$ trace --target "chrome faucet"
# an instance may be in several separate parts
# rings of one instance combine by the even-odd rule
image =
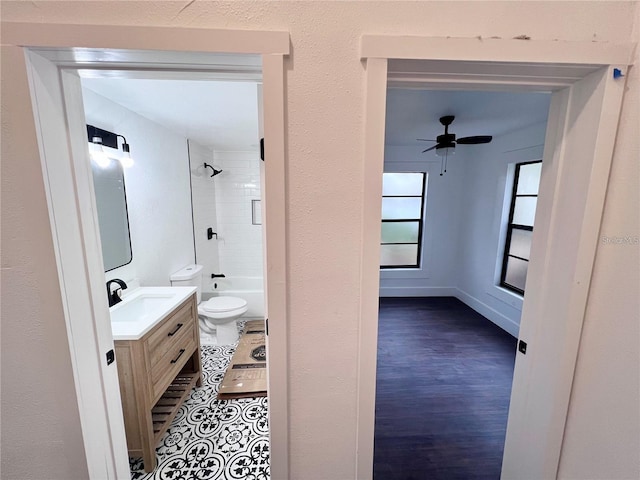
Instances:
[[[112,279],[106,283],[109,307],[113,306],[122,301],[120,296],[122,290],[127,288],[127,284],[123,281],[119,279]],[[120,286],[111,292],[111,283],[115,283]]]

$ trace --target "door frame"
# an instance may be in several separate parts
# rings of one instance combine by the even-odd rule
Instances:
[[[366,64],[363,206],[358,374],[358,392],[356,477],[363,480],[372,478],[374,436],[379,283],[379,249],[387,87],[472,90],[529,91],[553,91],[545,142],[543,169],[528,279],[528,294],[523,304],[520,337],[528,343],[527,355],[517,353],[502,470],[502,478],[556,478],[580,339],[604,206],[605,196],[625,84],[624,78],[614,78],[613,69],[618,67],[624,73],[632,62],[633,44],[613,45],[609,43],[365,35],[361,39],[361,58]],[[402,60],[411,67],[411,60],[423,61],[422,67],[402,71]],[[587,105],[589,113],[580,119],[576,111],[581,101]],[[580,145],[580,132],[590,139],[591,149]],[[568,159],[581,157],[583,161],[570,163]]]
[[[42,24],[2,22],[4,48],[18,48],[24,51],[24,63],[15,66],[29,78],[31,95],[23,104],[33,106],[34,118],[17,119],[25,131],[36,131],[33,148],[39,149],[53,239],[88,471],[90,478],[128,478],[129,472],[117,374],[114,365],[106,367],[105,354],[113,345],[104,290],[97,224],[93,210],[92,183],[85,152],[74,151],[74,133],[70,128],[78,98],[65,98],[63,91],[79,87],[79,77],[72,70],[82,68],[137,69],[154,67],[107,56],[90,60],[63,54],[58,57],[56,52],[76,53],[78,48],[154,52],[180,52],[189,60],[162,67],[171,72],[206,70],[206,62],[193,66],[194,55],[225,53],[260,55],[262,59],[263,103],[266,166],[264,170],[265,260],[265,296],[270,320],[268,376],[271,471],[274,478],[289,478],[288,427],[287,300],[286,254],[285,109],[284,59],[290,52],[289,32],[279,31],[236,30],[90,25]],[[45,59],[42,49],[52,49]]]

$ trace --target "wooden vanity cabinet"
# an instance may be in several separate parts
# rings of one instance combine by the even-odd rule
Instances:
[[[202,378],[196,296],[194,293],[140,339],[136,340],[115,340],[115,347],[122,403],[129,456],[137,458],[142,457],[145,471],[149,472],[156,468],[155,448],[193,387],[201,385]]]

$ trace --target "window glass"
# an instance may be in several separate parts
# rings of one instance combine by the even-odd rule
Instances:
[[[416,263],[418,248],[417,244],[390,244],[388,245],[381,245],[381,261],[380,259],[381,266],[410,266]]]
[[[423,182],[425,176],[421,173],[384,173],[383,178],[383,196],[422,196]]]
[[[382,223],[381,228],[381,253],[380,262],[381,268],[419,268],[421,260],[422,226],[424,222],[426,173],[420,172],[398,173],[383,173]]]
[[[519,257],[528,260],[530,255],[531,241],[532,235],[532,231],[517,229],[513,228],[512,232],[510,244],[509,255]]]
[[[524,294],[528,264],[530,257],[532,233],[533,231],[541,171],[542,161],[516,163],[513,184],[511,188],[511,201],[505,246],[502,263],[502,269],[500,285],[517,293]]]
[[[515,203],[513,218],[513,224],[533,226],[534,222],[537,203],[537,197],[517,197]]]
[[[418,243],[419,237],[419,221],[400,221],[398,222],[384,222],[382,225],[381,239],[382,243]]]
[[[536,163],[525,164],[520,167],[517,190],[518,195],[530,194],[534,195],[538,195],[538,190],[541,172],[541,161]]]
[[[382,220],[395,219],[420,219],[421,215],[422,197],[386,197],[382,199]]]
[[[509,257],[507,260],[507,264],[505,281],[510,285],[524,291],[525,287],[528,264],[528,262],[514,257]]]

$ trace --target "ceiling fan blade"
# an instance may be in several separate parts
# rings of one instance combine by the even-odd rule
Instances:
[[[492,141],[492,136],[468,136],[470,137],[465,137],[457,139],[456,142],[458,144],[483,144],[488,143]]]
[[[426,149],[427,150],[423,150],[422,153],[424,153],[435,149],[439,145],[435,145],[431,147]]]
[[[438,140],[428,139],[419,139],[421,138],[417,139],[417,141],[426,141],[435,142]]]

